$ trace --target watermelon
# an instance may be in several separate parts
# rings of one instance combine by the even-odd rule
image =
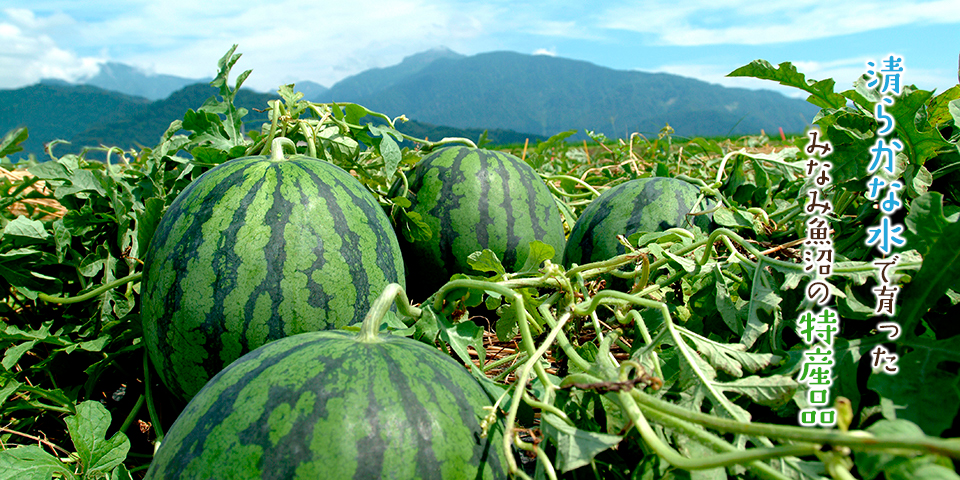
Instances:
[[[568,269],[575,263],[580,265],[609,259],[625,252],[625,247],[616,239],[617,235],[628,236],[637,232],[657,232],[676,227],[687,228],[696,227],[706,231],[710,228],[711,219],[708,215],[688,216],[695,206],[700,193],[699,188],[692,184],[678,179],[666,177],[653,177],[630,180],[607,190],[584,210],[572,229],[563,253],[563,263]],[[698,207],[697,211],[707,209]]]
[[[459,273],[480,275],[467,264],[467,257],[474,252],[489,249],[495,253],[507,271],[518,271],[526,262],[531,241],[538,240],[555,248],[554,262],[560,261],[565,239],[561,215],[553,196],[535,170],[520,159],[507,153],[454,145],[438,150],[423,158],[411,172],[407,197],[413,203],[409,210],[420,215],[431,231],[430,239],[413,241],[401,235],[400,240],[409,279],[411,298],[421,300],[429,296],[450,279],[451,275]],[[392,187],[389,194],[396,197],[402,193],[402,183],[398,180]],[[404,228],[402,221],[397,220],[398,228]]]
[[[361,321],[376,293],[390,283],[405,283],[402,256],[393,226],[372,194],[347,172],[331,163],[302,155],[284,156],[279,152],[272,157],[258,156],[230,160],[204,173],[180,193],[161,218],[146,255],[142,283],[142,321],[146,348],[161,378],[169,390],[186,401],[227,364],[269,341],[303,332],[337,328]]]
[[[430,345],[396,335],[377,335],[378,319],[364,322],[359,335],[341,331],[307,332],[271,342],[241,357],[218,374],[193,398],[168,431],[146,475],[146,479],[255,479],[380,479],[475,479],[507,478],[501,426],[495,422],[484,437],[481,422],[493,400],[464,366]]]

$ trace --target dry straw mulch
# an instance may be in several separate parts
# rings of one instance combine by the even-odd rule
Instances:
[[[53,191],[41,180],[28,187],[22,194],[37,193],[46,198],[27,198],[9,205],[6,209],[12,216],[22,215],[40,220],[52,220],[63,216],[68,210],[53,198]],[[8,191],[2,192],[3,196],[12,195],[17,186],[24,180],[28,180],[34,176],[23,170],[8,170],[0,167],[0,175],[3,179],[3,184],[9,184]]]

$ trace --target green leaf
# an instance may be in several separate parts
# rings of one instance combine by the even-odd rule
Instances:
[[[515,310],[507,305],[505,305],[497,310],[499,317],[495,325],[495,332],[499,341],[504,342],[511,340],[516,336],[519,329],[518,321],[515,314]]]
[[[743,376],[743,367],[753,373],[778,363],[782,358],[780,356],[768,353],[752,353],[746,351],[747,347],[742,344],[722,344],[688,331],[684,331],[686,337],[693,342],[697,350],[708,359],[713,366],[735,377],[739,378]]]
[[[421,316],[414,324],[415,331],[414,338],[428,343],[433,344],[439,333],[439,327],[438,316],[430,305],[430,301],[425,301]]]
[[[719,268],[714,268],[713,272],[715,280],[716,294],[716,305],[723,321],[736,335],[740,336],[743,332],[743,326],[738,317],[738,310],[730,295],[726,278],[724,277]]]
[[[868,354],[870,346],[865,344],[859,339],[848,339],[839,337],[834,339],[834,353],[835,365],[833,369],[835,382],[831,390],[835,398],[841,396],[849,399],[855,412],[859,407],[862,395],[867,392],[861,392],[862,387],[858,383],[858,371],[864,354]],[[847,318],[841,315],[843,319]]]
[[[65,226],[62,217],[52,223],[52,227],[54,234],[55,245],[58,263],[63,263],[66,257],[68,250],[71,246],[72,236],[69,230]]]
[[[14,378],[12,374],[4,372],[0,372],[0,408],[4,404],[9,397],[18,389],[21,384]]]
[[[916,338],[898,341],[898,350],[911,349],[906,354],[901,353],[896,364],[899,370],[894,376],[875,371],[867,381],[868,388],[891,400],[898,406],[897,417],[914,422],[929,435],[938,436],[951,426],[960,406],[960,375],[953,366],[960,361],[960,335],[940,341]]]
[[[884,469],[886,480],[960,480],[960,476],[952,469],[940,464],[936,463],[937,457],[930,455],[926,455],[892,465],[888,468]]]
[[[479,354],[481,365],[485,361],[484,356],[485,350],[483,346],[483,328],[470,321],[461,322],[454,324],[449,323],[443,315],[438,315],[437,318],[440,329],[440,338],[451,347],[465,365],[469,365],[476,368],[471,359],[469,352],[468,347],[473,346],[475,350]]]
[[[911,335],[914,329],[931,306],[935,304],[960,277],[960,249],[955,247],[960,244],[960,222],[953,222],[946,225],[933,243],[928,254],[924,257],[922,266],[909,284],[900,291],[899,300],[901,304],[897,311],[896,320],[907,334]]]
[[[402,160],[402,153],[396,141],[402,141],[402,137],[395,129],[384,126],[378,126],[369,123],[367,127],[371,134],[376,137],[381,137],[376,146],[384,160],[384,172],[386,176],[386,183],[391,183]]]
[[[69,183],[56,188],[55,193],[56,198],[62,199],[68,196],[86,192],[96,192],[100,197],[108,197],[108,191],[112,191],[112,186],[110,181],[99,171],[81,169],[75,171],[66,178]],[[78,198],[85,198],[86,195],[77,195]]]
[[[488,249],[472,253],[467,257],[467,262],[470,267],[480,272],[487,272],[496,274],[494,279],[500,279],[506,272],[499,259],[495,253]]]
[[[145,254],[148,249],[150,241],[162,216],[165,205],[163,198],[149,198],[144,201],[144,210],[137,213],[136,219],[137,223],[137,237],[138,249],[141,256]]]
[[[116,467],[110,474],[110,480],[133,480],[131,473],[121,464]]]
[[[20,127],[7,132],[2,140],[0,140],[0,159],[23,150],[20,144],[26,141],[28,137],[28,131],[26,127]]]
[[[286,107],[287,115],[289,115],[291,119],[298,119],[301,113],[307,109],[307,103],[303,99],[304,95],[303,93],[295,90],[295,84],[288,84],[282,85],[278,88],[278,93],[282,99]]]
[[[334,125],[330,125],[324,128],[322,126],[321,129],[317,134],[317,138],[324,147],[329,149],[334,158],[339,160],[348,159],[352,160],[359,154],[359,144],[356,139],[342,133],[340,127]]]
[[[822,108],[841,109],[846,103],[846,99],[833,91],[835,83],[833,79],[827,79],[819,81],[809,80],[789,62],[780,63],[779,67],[775,67],[766,60],[758,59],[729,73],[728,77],[750,77],[776,81],[782,85],[795,87],[811,94],[806,100],[812,104]]]
[[[960,214],[956,214],[946,217],[943,210],[943,195],[938,192],[929,192],[916,198],[911,202],[909,212],[904,220],[908,231],[903,236],[910,248],[917,250],[922,256],[926,256],[935,242],[940,238],[945,228],[951,223],[956,222]]]
[[[619,444],[623,437],[615,435],[586,431],[569,425],[557,416],[551,413],[545,413],[542,418],[544,435],[556,445],[557,449],[556,466],[562,474],[583,466],[588,465],[600,453]]]
[[[529,252],[526,260],[519,272],[528,273],[533,273],[537,272],[542,264],[547,260],[553,259],[556,252],[552,246],[538,240],[535,240],[529,243]]]
[[[72,471],[56,457],[33,445],[18,447],[0,451],[0,480],[49,480],[55,475],[59,475],[68,480],[73,480],[77,478]]]
[[[922,90],[918,90],[908,86],[903,88],[902,93],[897,99],[895,103],[885,108],[886,113],[893,115],[895,122],[896,137],[904,143],[904,152],[908,154],[911,165],[922,165],[928,160],[936,156],[938,152],[947,148],[952,148],[951,144],[943,139],[938,130],[929,124],[925,119],[918,125],[918,115],[932,97],[933,92]]]
[[[5,370],[10,371],[19,361],[21,357],[36,345],[37,341],[35,340],[31,340],[6,349],[2,360],[1,364]]]
[[[909,421],[900,419],[894,420],[881,419],[866,430],[876,436],[910,439],[923,438],[924,432],[915,424]],[[854,454],[854,461],[860,473],[865,480],[873,479],[887,467],[887,465],[900,458],[893,454],[880,451],[859,451]]]
[[[45,240],[49,235],[42,222],[36,220],[32,220],[21,215],[7,224],[0,235],[0,237],[4,236],[17,237],[21,239],[36,240]]]
[[[872,117],[858,112],[854,113],[842,110],[823,115],[823,111],[814,120],[824,135],[824,140],[829,140],[835,149],[828,158],[832,165],[831,174],[836,183],[842,183],[854,191],[862,191],[866,189],[863,177],[871,161],[870,150],[877,141],[875,134],[877,123]]]
[[[765,377],[754,375],[728,382],[714,382],[716,388],[725,392],[731,392],[747,396],[755,404],[776,408],[781,407],[791,400],[799,388],[799,383],[791,377],[783,375],[773,375]]]
[[[697,270],[699,266],[695,260],[688,258],[682,257],[673,253],[668,251],[664,251],[664,254],[672,260],[678,263],[685,272],[689,273],[693,273]]]
[[[747,324],[741,342],[748,348],[752,346],[761,335],[768,331],[770,325],[760,317],[759,311],[763,311],[772,315],[778,307],[782,299],[771,286],[774,278],[763,268],[762,259],[754,269],[751,289],[747,307],[748,311]]]
[[[735,207],[719,207],[713,214],[713,221],[719,225],[731,228],[753,228],[754,224],[751,218]]]
[[[87,477],[99,472],[106,473],[122,463],[130,448],[130,443],[127,437],[121,432],[117,432],[109,439],[104,439],[111,422],[111,415],[103,405],[96,401],[89,400],[77,405],[77,415],[68,416],[64,419],[73,442],[84,468],[83,473]]]
[[[408,198],[404,197],[394,197],[389,200],[397,206],[404,209],[410,208],[412,206],[412,202]]]
[[[44,180],[66,179],[70,174],[70,170],[60,161],[48,161],[29,167],[27,170],[30,174]]]
[[[232,90],[227,82],[232,68],[242,55],[234,53],[238,45],[233,45],[228,51],[218,62],[218,76],[209,84],[218,89],[223,101],[219,101],[214,97],[208,99],[198,111],[216,114],[219,121],[219,115],[224,115],[224,120],[221,124],[222,130],[225,135],[224,142],[228,147],[223,150],[229,150],[235,146],[244,145],[242,117],[246,115],[247,110],[243,108],[237,108],[234,103],[236,93],[252,70],[248,70],[238,75],[235,86]]]

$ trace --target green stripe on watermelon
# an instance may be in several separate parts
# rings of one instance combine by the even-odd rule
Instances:
[[[336,328],[361,321],[375,293],[391,282],[404,282],[402,256],[390,222],[371,194],[355,179],[337,166],[310,157],[296,156],[280,160],[257,156],[230,161],[205,173],[182,192],[163,216],[144,261],[143,320],[147,348],[164,383],[177,395],[188,399],[229,362],[268,341],[303,332]]]
[[[408,196],[412,204],[410,210],[418,213],[430,228],[432,234],[429,240],[413,242],[401,237],[400,241],[408,271],[411,297],[420,300],[433,293],[455,273],[480,274],[470,268],[466,260],[470,254],[485,249],[493,250],[509,272],[523,267],[529,253],[529,243],[538,240],[552,246],[556,253],[552,261],[559,262],[565,240],[561,217],[554,198],[540,177],[531,167],[515,156],[501,152],[457,146],[441,149],[423,158],[411,173]],[[401,195],[402,182],[396,181],[390,192],[391,196]]]
[[[704,231],[710,229],[710,215],[688,216],[693,210],[700,194],[699,187],[678,179],[666,177],[651,177],[631,180],[609,189],[591,203],[580,215],[569,236],[563,256],[563,264],[568,268],[575,263],[580,265],[608,259],[625,252],[625,247],[616,239],[617,235],[628,236],[637,232],[657,232],[676,227],[685,228],[699,228]],[[696,208],[700,211],[708,208]]]
[[[380,317],[371,313],[359,336],[340,331],[304,333],[275,341],[244,355],[213,378],[190,402],[166,435],[145,478],[154,479],[259,478],[399,478],[505,478],[506,465],[500,450],[503,440],[498,426],[482,437],[481,419],[486,416],[483,407],[494,402],[465,368],[433,347],[401,336],[375,334]]]

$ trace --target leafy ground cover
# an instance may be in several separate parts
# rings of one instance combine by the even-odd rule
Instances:
[[[522,478],[582,478],[957,479],[960,329],[956,321],[959,269],[960,85],[938,95],[908,85],[887,112],[895,118],[896,135],[905,145],[895,162],[903,208],[891,217],[907,240],[890,281],[900,289],[893,318],[903,331],[895,343],[879,330],[873,289],[879,286],[878,252],[867,245],[867,230],[882,219],[875,200],[868,199],[865,176],[880,124],[873,113],[882,96],[863,78],[839,93],[833,80],[809,81],[791,65],[756,61],[732,73],[774,80],[803,90],[821,111],[813,121],[831,145],[832,183],[822,191],[832,206],[834,306],[842,318],[834,343],[832,395],[840,416],[835,429],[798,427],[798,411],[810,407],[805,386],[797,381],[807,346],[796,333],[798,315],[812,307],[803,290],[810,277],[803,264],[807,192],[814,182],[806,176],[808,138],[678,139],[667,125],[655,138],[610,139],[590,132],[591,142],[566,142],[574,132],[563,132],[540,143],[508,148],[538,170],[573,219],[604,190],[635,177],[670,176],[690,181],[719,206],[711,211],[716,230],[678,229],[623,238],[628,253],[601,262],[569,268],[535,261],[554,257],[550,247],[535,243],[541,254],[518,271],[507,271],[492,252],[476,252],[468,261],[486,276],[457,276],[419,306],[403,305],[384,328],[437,346],[466,363],[498,398],[487,420],[503,423],[512,472]],[[244,111],[232,103],[248,72],[229,78],[238,56],[232,49],[221,61],[214,85],[221,94],[174,121],[155,147],[126,151],[104,147],[107,162],[87,161],[83,154],[58,156],[41,163],[3,165],[0,250],[0,350],[0,478],[140,478],[183,404],[166,392],[146,358],[138,315],[140,263],[163,211],[186,185],[206,170],[229,159],[268,152],[275,138],[289,138],[301,153],[329,160],[352,172],[399,222],[409,239],[431,234],[402,198],[390,198],[388,188],[428,151],[449,143],[475,144],[465,139],[422,140],[398,132],[396,119],[353,104],[315,104],[285,85],[265,108],[271,120],[255,131],[243,131]],[[899,373],[889,376],[873,366],[871,352],[881,344],[897,350]],[[634,285],[627,293],[604,288],[602,277],[626,266]],[[28,133],[17,129],[0,142],[0,158],[14,154]]]

